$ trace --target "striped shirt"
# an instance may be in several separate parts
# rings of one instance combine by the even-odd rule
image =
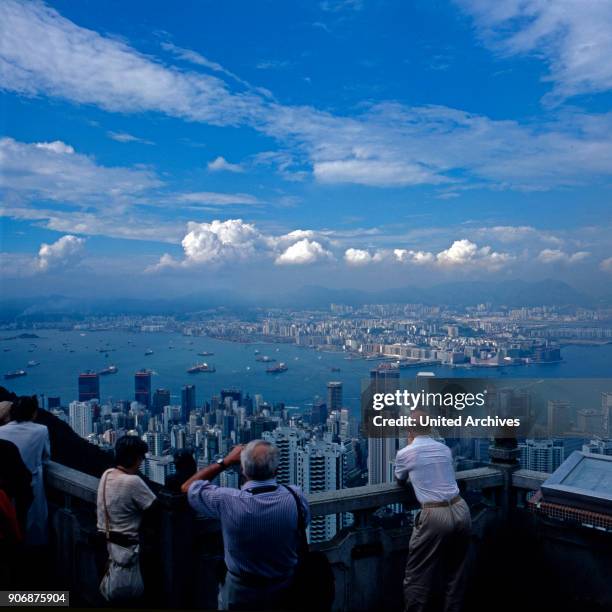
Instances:
[[[261,481],[247,481],[241,490],[216,486],[205,480],[192,483],[188,491],[188,502],[200,516],[221,520],[225,561],[229,571],[235,574],[253,574],[267,578],[279,578],[291,576],[298,559],[299,534],[297,508],[293,495],[282,486],[273,491],[255,494],[249,491],[259,487],[278,485],[275,479]],[[292,486],[301,501],[306,524],[311,520],[308,503],[298,487]]]

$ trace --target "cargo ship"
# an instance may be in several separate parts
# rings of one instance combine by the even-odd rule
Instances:
[[[26,374],[28,373],[24,370],[15,370],[17,371],[8,372],[4,374],[4,378],[7,379],[11,379],[20,377],[28,375]]]
[[[205,373],[214,373],[216,370],[214,366],[206,363],[202,363],[191,366],[186,372],[192,374],[204,372]]]
[[[270,374],[274,374],[286,372],[288,369],[287,365],[282,362],[278,364],[278,365],[270,367],[266,369],[266,372]]]
[[[99,375],[107,375],[114,374],[118,372],[118,368],[114,365],[111,365],[103,369],[98,372]]]

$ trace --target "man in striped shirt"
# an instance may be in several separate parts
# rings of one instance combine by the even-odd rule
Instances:
[[[279,486],[275,478],[279,462],[278,449],[266,440],[254,440],[244,447],[236,446],[226,457],[199,471],[182,485],[181,490],[187,493],[189,503],[199,515],[220,520],[223,534],[225,563],[228,571],[219,596],[219,609],[236,610],[260,610],[285,609],[291,606],[288,597],[298,559],[300,536],[298,528],[298,510],[295,497],[287,487]],[[247,481],[240,490],[215,486],[209,482],[225,469],[237,463],[241,463],[242,471]],[[291,487],[300,502],[306,525],[310,521],[308,502],[298,487]]]

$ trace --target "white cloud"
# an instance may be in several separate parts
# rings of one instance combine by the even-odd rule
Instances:
[[[75,152],[73,147],[60,141],[37,143],[23,143],[10,138],[1,138],[0,143],[0,187],[12,196],[73,203],[82,206],[95,203],[120,202],[162,185],[161,180],[150,170],[133,168],[100,166],[91,157]]]
[[[606,272],[612,272],[612,257],[610,257],[605,259],[600,262],[600,269]]]
[[[233,193],[205,192],[189,192],[177,196],[177,201],[190,204],[197,204],[218,206],[233,205],[254,205],[260,203],[256,197],[249,194],[241,193],[231,194]]]
[[[589,257],[591,253],[584,251],[578,251],[574,253],[568,253],[558,249],[544,249],[538,254],[537,258],[539,262],[546,264],[562,263],[569,264],[577,263]]]
[[[396,260],[401,263],[411,263],[421,265],[430,264],[435,261],[435,256],[430,252],[401,249],[394,249],[393,253]]]
[[[227,263],[244,262],[254,257],[257,253],[265,248],[265,237],[251,224],[245,223],[239,219],[224,221],[215,220],[210,223],[201,223],[189,222],[188,231],[182,242],[187,262],[196,264],[209,263]]]
[[[361,249],[350,248],[345,251],[344,256],[345,261],[350,265],[355,266],[360,266],[368,264],[373,262],[373,257],[369,251]]]
[[[65,235],[52,244],[43,243],[39,250],[37,261],[37,266],[39,270],[45,272],[53,269],[66,267],[77,263],[81,258],[84,248],[85,240],[73,235]]]
[[[349,183],[376,186],[401,186],[421,184],[425,183],[430,184],[445,182],[444,178],[436,175],[418,164],[414,164],[373,159],[349,159],[341,160],[314,162],[314,177],[322,183]]]
[[[490,246],[478,247],[478,245],[466,239],[455,240],[449,248],[439,252],[436,256],[436,262],[439,266],[451,268],[472,265],[492,269],[497,269],[502,267],[514,259],[513,255],[493,251]]]
[[[178,260],[167,254],[163,255],[158,263],[150,267],[149,272],[170,267],[190,267],[202,265],[219,265],[249,263],[261,260],[274,261],[278,265],[297,264],[309,264],[325,259],[329,259],[333,256],[323,245],[324,237],[317,240],[313,240],[317,233],[310,230],[297,230],[281,235],[266,234],[257,229],[255,225],[239,219],[231,219],[226,221],[216,220],[209,223],[190,222],[187,227],[188,231],[181,242],[184,252],[184,259]]]
[[[322,260],[331,259],[332,257],[331,253],[324,248],[319,242],[306,239],[302,239],[289,247],[275,259],[276,265],[300,265],[311,264]]]
[[[239,173],[244,171],[244,168],[240,164],[236,164],[228,162],[224,157],[219,156],[207,164],[208,170],[213,171],[226,171]]]
[[[0,278],[25,278],[73,267],[79,264],[82,260],[85,248],[85,240],[73,235],[64,235],[52,244],[42,243],[36,257],[21,253],[0,253],[0,259],[2,263],[0,267]]]
[[[612,114],[588,115],[572,110],[547,122],[527,123],[493,119],[442,106],[410,107],[392,102],[366,106],[360,114],[350,117],[334,115],[308,106],[284,106],[257,89],[224,80],[230,73],[205,58],[204,64],[216,74],[208,74],[168,65],[116,39],[79,27],[41,3],[24,3],[6,0],[0,4],[0,84],[3,89],[27,95],[46,95],[97,106],[112,111],[137,113],[151,111],[188,120],[223,126],[249,126],[280,142],[301,169],[286,176],[301,179],[306,168],[313,168],[315,179],[327,183],[348,182],[376,186],[405,186],[421,184],[453,184],[458,175],[498,188],[543,189],[586,183],[612,174],[612,142],[607,136],[612,130]],[[185,50],[166,45],[166,50],[185,59]],[[190,62],[205,66],[192,54]],[[512,5],[533,5],[534,0]],[[602,70],[611,63],[601,61]]]
[[[553,97],[562,99],[580,94],[609,91],[612,87],[612,36],[612,3],[607,0],[556,0],[552,1],[534,0],[457,0],[465,9],[472,14],[487,43],[507,55],[530,54],[544,58],[550,68],[547,79],[554,82]]]
[[[73,154],[75,151],[73,147],[61,141],[54,141],[50,142],[44,142],[34,143],[34,145],[37,149],[41,149],[49,151],[60,154]]]
[[[153,145],[154,142],[133,135],[125,132],[120,132],[108,131],[107,134],[109,138],[118,142],[125,143],[137,143],[149,145]]]

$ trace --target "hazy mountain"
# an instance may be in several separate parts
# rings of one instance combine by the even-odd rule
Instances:
[[[61,296],[49,296],[38,298],[5,300],[0,303],[0,317],[2,321],[21,320],[60,320],[65,317],[75,318],[92,315],[143,314],[183,315],[215,308],[226,307],[234,312],[245,314],[256,307],[328,308],[330,303],[357,305],[369,303],[421,303],[431,305],[467,306],[482,303],[490,303],[495,306],[517,307],[542,305],[559,306],[591,306],[612,304],[612,298],[594,297],[581,292],[562,281],[548,279],[543,281],[531,282],[516,280],[500,282],[462,281],[440,284],[429,287],[409,286],[378,291],[354,289],[338,289],[315,286],[306,286],[294,291],[283,293],[276,292],[262,295],[213,290],[189,296],[170,299],[84,299]]]

